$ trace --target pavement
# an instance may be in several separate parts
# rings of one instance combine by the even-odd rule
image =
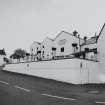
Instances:
[[[0,70],[0,105],[105,105],[105,85],[103,84],[78,85],[75,85],[67,83],[60,82],[52,80],[45,79],[37,77],[30,76],[13,73]]]

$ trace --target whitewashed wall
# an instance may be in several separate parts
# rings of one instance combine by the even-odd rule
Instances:
[[[99,62],[88,61],[79,59],[64,59],[62,60],[45,61],[37,62],[26,63],[16,64],[9,64],[5,66],[4,70],[10,71],[12,72],[16,72],[24,74],[32,75],[45,78],[50,79],[52,79],[65,82],[76,84],[91,83],[101,83],[105,82],[103,79],[103,75],[105,71],[101,68],[101,63]],[[82,64],[82,68],[80,68],[81,62]]]
[[[51,39],[47,38],[45,38],[45,39],[41,44],[41,55],[42,59],[44,59],[52,58],[52,49],[53,41]],[[43,47],[44,45],[44,49]],[[44,50],[44,54],[43,53]],[[44,58],[43,57],[44,55]]]
[[[85,45],[81,47],[81,51],[84,51],[85,48],[94,49],[92,48],[97,48],[97,43],[93,44]]]
[[[77,51],[81,50],[79,48],[79,42],[80,40],[80,43],[82,43],[85,41],[82,39],[78,40],[80,39],[79,38],[74,36],[71,34],[64,31],[62,31],[62,32],[58,34],[56,38],[54,40],[48,39],[50,38],[45,38],[45,40],[40,44],[36,43],[38,42],[33,42],[31,45],[31,49],[30,47],[31,51],[31,54],[35,54],[33,55],[37,54],[37,46],[41,52],[41,58],[43,58],[43,56],[44,56],[45,59],[48,58],[52,58],[53,54],[52,56],[52,47],[56,48],[56,52],[54,53],[57,53],[53,56],[59,56],[68,55],[72,53],[74,53],[74,48],[72,47],[72,43],[77,43],[78,45],[78,50]],[[64,47],[64,52],[61,52],[61,48]],[[42,56],[42,52],[44,51],[44,55],[43,54]],[[45,48],[43,48],[44,45]],[[33,52],[32,50],[33,48]]]
[[[4,59],[5,55],[0,55],[0,65],[1,67],[4,63],[5,65]]]
[[[78,44],[78,48],[79,46],[79,38],[76,37],[71,34],[71,35],[63,31],[56,37],[56,40],[55,38],[54,42],[53,46],[57,48],[56,53],[57,56],[64,55],[68,55],[74,53],[74,48],[72,47],[72,43],[77,43]],[[64,52],[61,52],[61,47],[64,47]],[[77,51],[79,51],[79,48],[78,49]]]
[[[38,47],[40,51],[40,44],[39,43],[34,41],[31,45],[30,48],[31,55],[32,53],[33,55],[37,54],[37,47]],[[33,50],[32,51],[32,49],[33,49]]]

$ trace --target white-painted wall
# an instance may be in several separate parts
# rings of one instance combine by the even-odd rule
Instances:
[[[101,65],[101,63],[99,62],[88,61],[80,59],[62,59],[64,60],[59,60],[45,61],[35,62],[27,63],[11,64],[6,65],[4,69],[5,70],[9,71],[14,72],[25,74],[41,77],[49,79],[52,79],[65,82],[76,84],[91,83],[101,83],[105,82],[105,81],[102,80],[103,76],[103,75],[105,72],[102,68]],[[80,66],[82,62],[82,69]]]
[[[45,39],[41,44],[41,58],[43,59],[51,59],[52,57],[52,49],[53,41],[51,39],[47,38],[45,38]],[[44,55],[43,53],[44,50]],[[44,49],[43,47],[44,45]],[[45,58],[43,58],[43,57],[44,57]]]
[[[40,49],[40,44],[34,41],[31,45],[30,48],[31,54],[35,55],[36,53],[37,55],[37,46],[39,51]],[[33,49],[33,50],[32,51],[32,49]]]
[[[92,44],[86,45],[85,45],[81,47],[81,51],[85,51],[85,47],[86,48],[92,49],[97,48],[97,53],[98,52],[97,54],[94,54],[94,52],[87,53],[86,56],[87,59],[95,60],[96,61],[97,60],[98,62],[99,58],[98,55],[99,53],[98,48],[96,47],[98,47],[97,43]]]
[[[36,52],[41,50],[41,47],[39,43],[34,41],[31,45],[30,48],[30,54],[32,55],[31,58],[32,61],[36,61],[38,56],[37,54],[38,53]]]
[[[98,39],[97,47],[99,52],[98,56],[99,54],[98,58],[99,56],[99,61],[100,61],[102,65],[104,70],[105,70],[105,24],[99,38]]]
[[[79,38],[75,36],[74,36],[71,34],[64,31],[60,32],[62,33],[58,33],[60,34],[58,35],[57,36],[54,40],[48,38],[44,38],[46,39],[41,43],[40,44],[36,42],[33,42],[31,45],[31,49],[30,47],[31,51],[31,56],[32,54],[34,55],[38,53],[36,52],[39,50],[41,51],[41,59],[42,57],[42,60],[44,55],[44,59],[50,58],[49,59],[53,57],[54,56],[60,56],[69,55],[73,53],[74,53],[74,48],[72,47],[72,43],[77,43],[78,45],[78,49],[75,51],[79,51],[80,50],[79,47],[79,41],[80,43],[80,44],[84,42],[84,40],[82,39],[79,40]],[[52,47],[56,48],[56,52],[53,53],[55,53],[53,56],[52,52],[53,54],[52,50]],[[64,52],[61,52],[61,48],[64,47]],[[43,52],[44,50],[44,54],[42,54]],[[38,48],[38,50],[37,50],[37,46]],[[44,49],[43,47],[44,45]],[[32,50],[33,48],[33,52]]]
[[[97,43],[92,44],[86,45],[85,45],[81,47],[81,51],[84,51],[85,48],[94,49],[92,48],[97,48]]]
[[[78,38],[72,35],[72,34],[71,35],[63,31],[56,37],[56,39],[54,40],[54,44],[52,45],[57,48],[56,53],[57,56],[68,55],[74,53],[74,48],[72,47],[72,43],[77,43],[78,44],[78,47],[79,47],[79,38]],[[61,47],[64,47],[64,52],[63,53],[61,52]],[[64,41],[65,40],[65,43],[63,44],[62,41]],[[77,51],[79,51],[79,48],[78,49]],[[81,39],[80,39],[81,40]],[[60,42],[61,41],[61,42]],[[60,43],[61,43],[61,44]]]

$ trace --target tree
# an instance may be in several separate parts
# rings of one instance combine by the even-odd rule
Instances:
[[[5,49],[3,48],[4,49],[0,50],[0,55],[6,55]]]
[[[17,59],[24,58],[25,57],[27,52],[26,51],[21,49],[22,48],[19,48],[15,50],[13,54],[10,55],[10,58]]]
[[[5,49],[3,47],[3,52],[5,56],[6,54]]]

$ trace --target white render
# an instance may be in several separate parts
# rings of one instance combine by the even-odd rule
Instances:
[[[47,59],[51,59],[52,57],[52,50],[53,40],[47,37],[48,38],[44,38],[46,39],[41,43],[41,58],[46,60]],[[43,49],[43,47],[44,47],[44,48]],[[44,52],[44,53],[43,54],[43,52]]]
[[[31,45],[30,48],[31,54],[35,55],[36,53],[37,55],[37,46],[39,50],[40,48],[40,44],[39,43],[34,41]]]
[[[76,84],[94,83],[104,83],[103,78],[105,71],[102,69],[101,64],[100,62],[86,61],[88,60],[78,59],[62,59],[64,60],[59,60],[45,61],[33,62],[27,63],[11,64],[6,65],[4,69],[5,70],[9,71],[14,72],[25,74],[41,77],[49,79],[52,79],[65,82]],[[80,66],[82,63],[82,69]]]
[[[105,23],[104,25],[101,31],[100,30],[100,35],[98,39],[97,45],[98,51],[99,52],[98,55],[99,60],[102,64],[104,71],[105,69]]]
[[[74,48],[72,47],[72,43],[77,43],[77,45],[78,49],[75,51],[79,51],[79,40],[81,44],[81,40],[82,41],[84,40],[77,38],[79,37],[74,36],[71,34],[64,31],[63,31],[54,39],[53,46],[58,49],[56,51],[56,56],[70,55],[70,54],[74,53]],[[64,52],[61,52],[61,48],[64,47]],[[59,43],[63,41],[64,41],[66,42],[63,43]]]
[[[40,43],[39,43],[35,41],[31,44],[30,49],[30,51],[32,56],[32,60],[36,60],[36,56],[37,58],[36,54],[37,56],[37,50],[38,50],[42,49],[40,47]]]
[[[44,39],[42,43],[35,42],[35,41],[31,44],[31,48],[30,49],[31,55],[37,56],[41,57],[42,60],[46,59],[50,59],[54,56],[58,56],[71,55],[69,54],[74,53],[74,49],[72,45],[74,43],[76,43],[78,48],[78,49],[75,50],[77,51],[81,50],[79,49],[79,45],[85,41],[77,36],[72,36],[74,35],[64,31],[61,31],[56,37],[55,39],[51,39],[47,37],[47,38]],[[52,50],[53,47],[57,49],[56,50],[54,53]],[[37,52],[37,51],[41,51],[41,55],[38,55]],[[61,48],[64,47],[64,52],[61,52]],[[44,55],[43,53],[44,50]],[[43,47],[44,45],[44,49]]]

